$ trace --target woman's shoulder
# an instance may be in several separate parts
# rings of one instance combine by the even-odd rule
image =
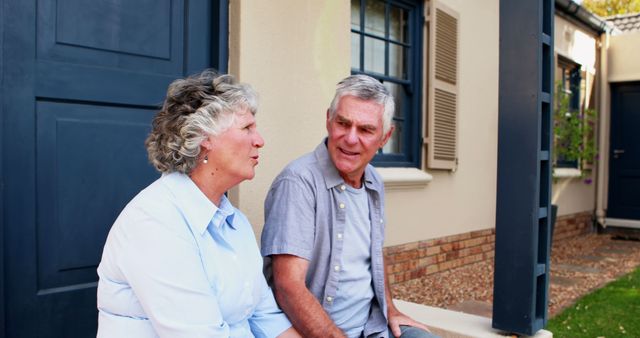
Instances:
[[[148,227],[166,227],[179,224],[181,218],[179,208],[176,200],[169,188],[163,182],[161,177],[139,192],[124,208],[114,224],[114,227],[121,227],[130,229],[137,228],[143,230]]]
[[[130,209],[155,213],[161,213],[171,211],[169,207],[175,204],[174,197],[170,190],[163,182],[163,177],[160,177],[142,190],[128,203],[124,210]]]

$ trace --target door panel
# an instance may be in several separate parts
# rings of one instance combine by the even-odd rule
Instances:
[[[76,64],[100,66],[112,69],[125,69],[177,75],[182,74],[184,54],[185,17],[187,10],[183,1],[164,1],[144,0],[128,1],[38,0],[37,30],[38,37],[37,48],[38,60],[62,61]]]
[[[96,269],[109,228],[126,203],[159,175],[148,163],[144,141],[150,129],[150,122],[162,101],[169,83],[175,79],[211,66],[226,69],[225,52],[217,50],[217,43],[226,39],[226,30],[221,30],[212,13],[226,14],[227,1],[189,0],[93,0],[38,0],[18,1],[0,0],[2,41],[2,113],[2,215],[4,283],[0,297],[5,306],[2,337],[95,337],[97,326],[96,293],[97,278]],[[212,64],[212,56],[222,64]]]
[[[612,86],[611,136],[609,160],[609,187],[607,217],[623,219],[640,220],[640,172],[640,133],[637,132],[640,128],[640,82],[632,83],[616,84]]]
[[[40,25],[45,32],[56,32],[55,42],[62,45],[86,47],[104,51],[113,51],[117,54],[127,54],[158,58],[166,60],[170,59],[172,42],[171,35],[173,25],[178,28],[183,26],[180,21],[174,20],[184,17],[179,8],[171,8],[172,4],[170,0],[125,1],[113,2],[100,1],[96,2],[89,2],[82,0],[58,0],[57,2],[45,1],[48,5],[41,13],[38,19],[50,18],[56,30],[51,30],[45,25]],[[173,3],[174,7],[178,5],[177,1]],[[84,29],[77,29],[78,25]]]
[[[21,326],[9,321],[8,326],[9,331],[6,337],[54,337],[58,338],[69,337],[95,337],[97,329],[97,311],[90,311],[91,307],[95,308],[96,300],[96,282],[85,285],[78,285],[56,289],[43,290],[37,293],[38,301],[31,307],[32,311],[28,315],[29,320],[26,328]],[[69,309],[78,309],[73,312]]]
[[[143,141],[150,130],[150,123],[155,111],[151,110],[52,102],[38,102],[36,107],[37,123],[36,133],[37,155],[37,178],[38,194],[36,231],[38,235],[38,292],[49,289],[95,282],[95,271],[99,262],[104,240],[113,222],[122,208],[138,192],[140,187],[147,185],[158,175],[148,163]]]

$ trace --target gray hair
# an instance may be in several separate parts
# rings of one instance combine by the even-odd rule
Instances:
[[[201,143],[210,136],[218,135],[228,129],[234,122],[236,114],[247,110],[255,115],[257,108],[257,96],[252,87],[246,84],[237,83],[232,76],[219,74],[212,70],[206,70],[202,72],[183,79],[176,80],[169,85],[166,98],[161,109],[154,118],[152,124],[152,130],[145,142],[150,162],[162,173],[179,172],[188,174],[197,166]]]
[[[333,119],[336,113],[337,107],[341,98],[348,95],[351,95],[363,100],[372,100],[384,106],[383,117],[383,133],[387,133],[391,127],[392,120],[395,110],[394,98],[385,86],[379,81],[369,76],[360,74],[358,75],[352,75],[344,79],[337,84],[335,95],[329,108],[329,118]]]

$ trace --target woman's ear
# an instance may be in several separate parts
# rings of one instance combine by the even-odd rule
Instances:
[[[200,150],[203,152],[208,152],[212,150],[214,146],[214,141],[212,136],[208,136],[205,140],[202,141],[200,145],[202,149]]]

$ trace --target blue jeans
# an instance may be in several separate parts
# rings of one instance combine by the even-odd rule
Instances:
[[[432,333],[422,330],[422,329],[410,326],[401,325],[400,327],[402,332],[401,337],[402,338],[438,338],[438,336]],[[393,331],[389,330],[389,337],[392,338],[394,337],[392,332]]]

